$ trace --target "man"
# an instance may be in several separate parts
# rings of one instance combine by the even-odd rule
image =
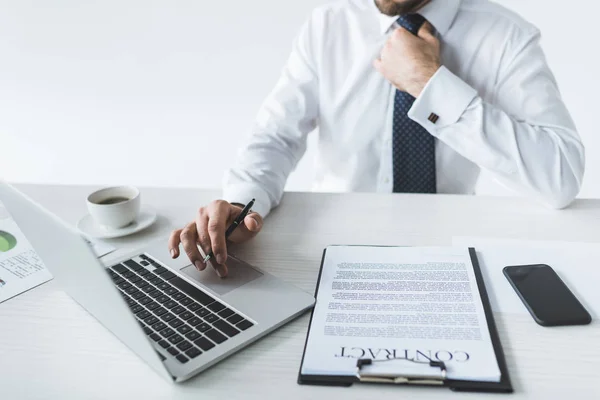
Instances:
[[[199,270],[205,269],[197,244],[206,252],[212,249],[216,256],[215,269],[221,278],[227,275],[225,230],[241,209],[239,205],[256,197],[254,210],[230,238],[233,243],[248,240],[260,231],[265,216],[281,200],[286,179],[305,152],[307,133],[319,127],[317,171],[315,186],[316,190],[441,193],[473,193],[480,171],[484,170],[505,186],[521,194],[556,208],[567,206],[579,191],[584,169],[584,149],[539,45],[540,31],[513,13],[486,0],[342,0],[316,9],[302,28],[280,80],[261,108],[253,134],[234,167],[227,173],[224,183],[224,198],[200,209],[194,221],[172,234],[169,245],[173,257],[179,257],[179,243]]]

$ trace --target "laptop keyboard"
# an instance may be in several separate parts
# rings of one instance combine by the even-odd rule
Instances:
[[[226,305],[176,275],[149,257],[143,254],[139,263],[131,259],[110,267],[108,272],[123,297],[147,335],[181,363],[185,363],[195,358],[253,326],[253,323],[238,314]],[[153,267],[152,271],[145,267]]]

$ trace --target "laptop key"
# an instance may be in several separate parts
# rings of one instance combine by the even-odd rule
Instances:
[[[244,320],[235,325],[235,326],[241,330],[245,330],[253,326],[254,324],[247,320]]]
[[[157,277],[156,275],[151,272],[146,270],[148,272],[143,274],[141,272],[140,275],[143,275],[143,278],[148,281],[151,281]]]
[[[128,279],[135,276],[135,274],[131,271],[127,271],[121,274],[124,278]]]
[[[187,320],[193,317],[193,315],[192,313],[188,311],[185,311],[179,315],[180,318],[184,320]]]
[[[174,334],[168,338],[168,341],[173,344],[176,344],[182,341],[183,339],[183,337],[177,334]]]
[[[149,264],[149,262],[144,260],[145,261],[142,261],[141,260],[140,265],[144,266],[148,266]]]
[[[144,318],[144,322],[148,325],[152,325],[159,321],[155,316],[152,316],[145,319]]]
[[[152,292],[156,290],[155,287],[149,284],[146,286],[141,287],[142,291],[146,293],[148,293]]]
[[[206,322],[213,323],[219,320],[220,319],[217,315],[213,314],[210,314],[206,316],[205,315],[204,319]]]
[[[159,321],[152,325],[152,328],[157,331],[161,331],[162,329],[167,328],[167,325],[162,322]]]
[[[167,313],[161,316],[160,317],[163,321],[168,322],[174,319],[175,317],[174,315],[170,313]]]
[[[188,362],[190,360],[187,357],[182,354],[180,354],[176,356],[176,359],[183,364],[184,363]]]
[[[113,278],[113,283],[114,281],[115,285],[119,285],[123,283],[124,282],[126,281],[122,278],[118,277],[114,279]]]
[[[202,308],[198,310],[197,309],[196,313],[198,316],[203,317],[211,313],[208,309],[204,308]]]
[[[125,266],[121,264],[117,264],[110,268],[117,272],[122,273],[127,272],[128,270]]]
[[[201,308],[201,307],[198,303],[194,302],[192,302],[192,303],[188,305],[188,309],[192,311],[195,311]]]
[[[135,271],[142,269],[143,269],[143,267],[133,260],[128,260],[123,263],[123,264],[127,265],[129,268]]]
[[[150,279],[150,283],[155,284],[153,285],[158,285],[164,281],[159,277],[156,277],[151,280]]]
[[[188,357],[192,359],[203,353],[200,350],[194,347],[186,351],[185,353]]]
[[[235,314],[226,319],[226,320],[232,324],[236,324],[244,319],[244,318],[237,314]]]
[[[177,293],[178,293],[177,289],[176,289],[172,287],[169,288],[165,290],[164,291],[165,294],[169,295],[173,295]]]
[[[186,311],[184,307],[180,306],[173,307],[171,311],[176,314],[180,314]]]
[[[140,276],[144,277],[149,274],[152,273],[146,269],[143,268],[143,269],[136,271],[139,276],[140,274]]]
[[[127,282],[124,282],[118,285],[119,288],[124,290],[130,288],[132,285],[131,284]]]
[[[131,297],[136,300],[141,298],[145,296],[143,292],[138,291],[138,292],[131,294]]]
[[[175,347],[171,347],[166,350],[171,354],[175,356],[179,354],[179,352]]]
[[[214,329],[205,332],[204,334],[213,341],[218,344],[222,343],[227,340],[227,337],[222,334],[218,331]]]
[[[204,337],[201,338],[197,340],[193,343],[202,349],[202,350],[206,351],[212,349],[216,345]]]
[[[170,284],[176,287],[184,292],[194,299],[202,304],[206,305],[214,302],[214,299],[204,292],[198,288],[184,280],[179,277],[175,277],[169,281]]]
[[[154,314],[160,317],[161,316],[166,313],[167,313],[167,310],[165,308],[161,307],[158,308],[154,310],[153,311]]]
[[[187,319],[187,323],[191,325],[191,326],[195,326],[201,323],[203,321],[199,318],[197,317],[193,317],[188,320]]]
[[[152,299],[148,297],[144,297],[139,299],[138,298],[138,302],[143,305],[144,305],[151,302],[152,300]]]
[[[137,281],[139,282],[134,283],[136,287],[138,287],[140,289],[145,288],[143,287],[149,286],[149,283],[143,280]]]
[[[182,334],[184,335],[192,331],[192,328],[184,324],[177,328],[177,331]]]
[[[144,310],[144,308],[143,307],[139,305],[135,305],[135,306],[131,308],[131,311],[135,314],[136,314]]]
[[[155,274],[160,275],[168,271],[165,267],[159,266],[160,267],[156,267],[153,271]]]
[[[172,300],[170,300],[165,303],[164,302],[164,306],[170,309],[172,309],[174,307],[178,306],[178,303]]]
[[[130,282],[136,284],[134,283],[138,282],[142,280],[142,278],[138,276],[134,276],[128,279],[129,281]]]
[[[233,310],[229,309],[230,308],[226,308],[217,313],[220,317],[225,319],[229,317],[234,314]]]
[[[174,272],[168,271],[162,274],[161,273],[161,278],[165,280],[168,280],[172,279],[177,276],[173,273]]]
[[[169,297],[165,295],[162,295],[156,298],[157,303],[158,302],[162,304],[170,300],[170,298]]]
[[[185,297],[179,300],[179,301],[181,305],[187,306],[193,303],[193,300],[188,297]]]
[[[201,323],[200,325],[196,326],[196,330],[197,330],[202,333],[207,331],[211,329],[211,326],[209,324],[205,323]]]
[[[148,293],[148,295],[154,298],[157,298],[161,296],[163,294],[158,290],[156,290],[153,292]]]
[[[150,336],[151,339],[158,342],[159,340],[160,342],[161,338],[157,333],[152,333]]]
[[[165,340],[161,340],[157,343],[163,348],[168,349],[170,347],[170,343],[169,343]]]
[[[146,306],[147,309],[152,310],[153,310],[159,307],[159,304],[153,301],[153,302],[148,303]]]
[[[147,317],[151,316],[151,313],[145,310],[135,315],[139,318],[142,319],[149,318]]]
[[[181,351],[185,351],[191,348],[192,346],[193,345],[189,342],[187,341],[183,341],[179,343],[175,346]]]
[[[144,325],[143,329],[146,335],[149,335],[153,333],[153,331],[149,328],[145,326]]]
[[[213,324],[213,326],[230,337],[232,337],[240,333],[240,331],[228,323],[223,320],[219,320]]]
[[[128,288],[123,291],[128,294],[132,294],[138,292],[138,289],[135,287],[130,285],[130,287],[128,287]]]
[[[191,331],[185,335],[186,338],[192,341],[196,340],[201,337],[201,334],[197,332],[192,330],[193,331]]]
[[[180,300],[185,298],[186,296],[182,293],[175,293],[172,297],[176,300]]]
[[[164,291],[172,287],[172,286],[165,282],[163,282],[159,284],[158,283],[157,287],[162,290]]]
[[[218,312],[224,309],[225,307],[224,305],[220,303],[215,301],[216,302],[212,303],[209,305],[207,307],[214,312]]]
[[[164,338],[167,338],[175,334],[175,331],[170,328],[167,327],[159,332]]]
[[[168,322],[168,323],[171,327],[176,328],[182,325],[184,323],[180,320],[178,319],[174,319]]]

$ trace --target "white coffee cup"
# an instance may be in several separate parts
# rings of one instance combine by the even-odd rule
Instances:
[[[100,225],[110,229],[116,229],[125,227],[135,221],[139,215],[141,203],[140,191],[136,187],[130,186],[121,186],[117,187],[112,187],[101,189],[90,194],[87,198],[87,207],[90,214],[95,221]]]

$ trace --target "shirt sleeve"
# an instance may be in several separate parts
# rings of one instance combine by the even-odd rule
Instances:
[[[280,202],[287,179],[306,150],[307,135],[315,129],[318,113],[318,85],[313,38],[315,34],[316,25],[313,16],[303,26],[295,41],[289,58],[275,87],[260,108],[253,131],[246,143],[241,149],[234,166],[225,173],[223,198],[229,202],[246,203],[255,197],[256,201],[253,209],[264,217]]]
[[[424,127],[428,132],[463,156],[490,173],[503,185],[555,208],[566,207],[579,192],[584,172],[584,148],[568,111],[562,100],[555,80],[547,64],[539,42],[539,31],[535,30],[517,41],[509,57],[501,68],[491,103],[484,101],[472,87],[444,67],[440,68],[427,84],[409,112],[409,117]]]

